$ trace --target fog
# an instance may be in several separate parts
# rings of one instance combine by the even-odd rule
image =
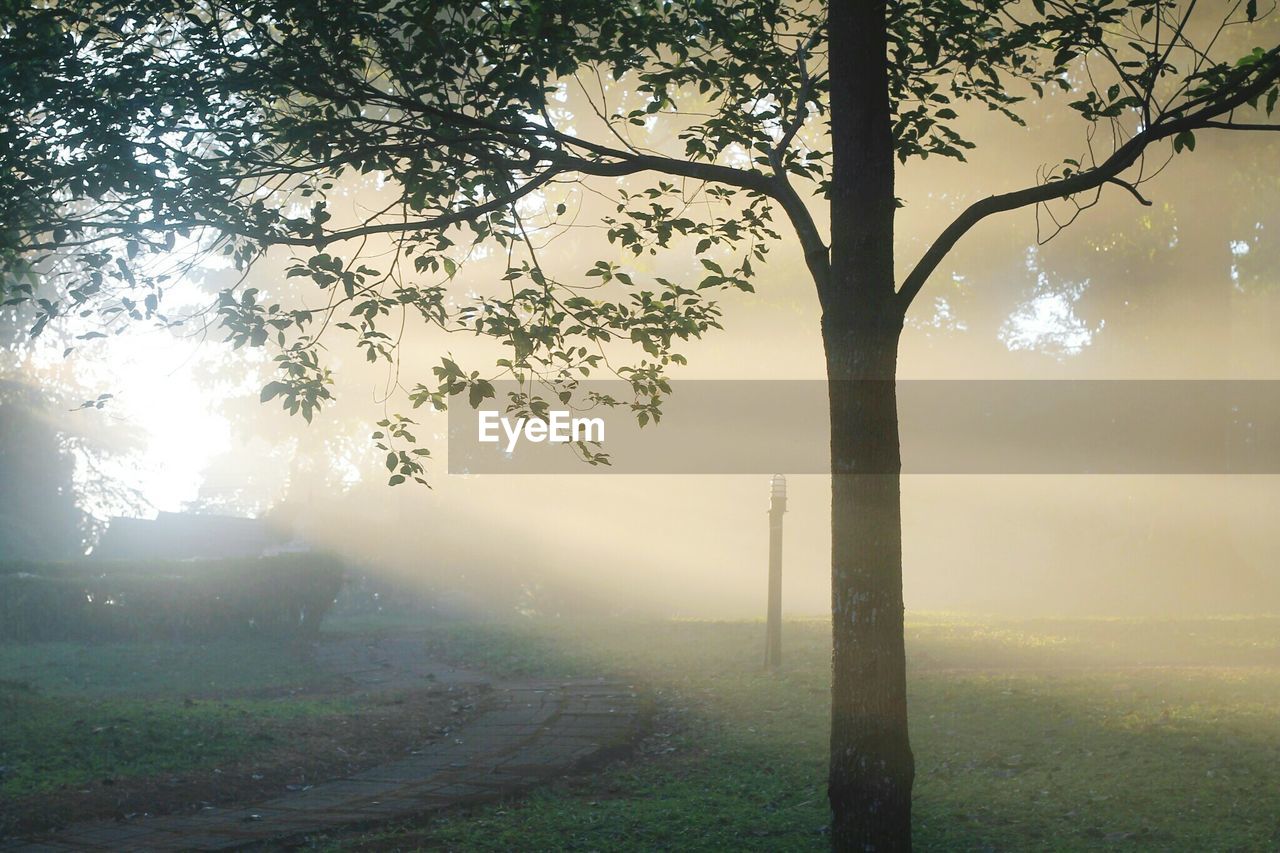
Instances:
[[[365,365],[362,355],[336,337],[329,353],[338,399],[309,425],[256,398],[271,366],[261,352],[231,350],[199,315],[177,333],[138,330],[114,340],[83,345],[63,361],[61,340],[9,354],[9,369],[44,388],[45,414],[63,437],[102,436],[76,450],[78,505],[100,522],[84,529],[87,549],[106,517],[183,510],[271,517],[367,571],[397,578],[443,608],[471,612],[631,612],[720,618],[764,616],[767,476],[468,476],[447,474],[445,416],[418,409],[419,440],[433,451],[427,487],[392,486],[368,437],[380,417],[410,408],[398,383],[428,382],[438,355],[449,352],[482,372],[499,354],[476,339],[405,328],[397,367]],[[901,377],[941,379],[1109,379],[1278,378],[1277,180],[1259,166],[1276,163],[1280,147],[1266,135],[1201,135],[1195,154],[1180,156],[1141,188],[1151,207],[1110,185],[1091,209],[1046,244],[1046,212],[1026,210],[989,219],[963,240],[915,303],[902,344]],[[1280,483],[1272,476],[908,476],[903,480],[906,607],[1027,615],[1129,615],[1276,612],[1280,607],[1275,508]],[[964,205],[984,195],[1032,184],[1041,165],[1081,154],[1086,145],[1062,97],[1050,96],[1022,129],[986,112],[964,117],[977,146],[966,164],[930,160],[899,171],[898,277]],[[752,293],[723,296],[724,329],[681,349],[690,361],[677,378],[820,379],[824,373],[817,300],[794,241],[784,231]],[[784,610],[790,616],[821,615],[829,604],[829,481],[821,476],[795,476],[785,523]],[[677,280],[696,275],[693,256],[677,247],[655,257],[625,258],[594,231],[585,228],[545,244],[543,262],[572,271],[602,258]],[[308,298],[282,276],[288,257],[272,256],[245,283],[282,300]],[[482,293],[494,287],[506,259],[476,255],[459,273],[453,286]],[[179,285],[193,311],[232,274],[215,266]],[[570,188],[562,190],[585,223],[611,203]],[[103,392],[115,395],[108,406],[68,411]],[[377,188],[353,183],[349,197],[363,205]]]

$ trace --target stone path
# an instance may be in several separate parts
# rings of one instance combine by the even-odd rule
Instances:
[[[484,674],[455,667],[423,655],[424,641],[422,635],[405,633],[371,637],[364,636],[328,639],[318,645],[315,650],[316,664],[337,674],[357,690],[383,690],[421,687],[427,684],[469,686],[492,683],[493,679]]]
[[[333,830],[413,817],[450,806],[494,800],[521,791],[546,778],[558,776],[629,752],[642,727],[642,702],[628,685],[599,681],[588,682],[497,684],[485,703],[487,710],[442,741],[428,745],[415,755],[247,808],[203,810],[200,814],[78,824],[39,838],[0,843],[0,851],[137,850],[228,850]],[[375,683],[374,674],[395,684],[400,667],[381,661],[374,668],[362,669],[361,683]],[[462,670],[446,670],[443,678],[472,684],[482,677]],[[374,659],[388,650],[371,647]],[[358,660],[366,653],[356,649],[353,653]]]

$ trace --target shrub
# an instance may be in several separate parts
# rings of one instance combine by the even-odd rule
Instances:
[[[197,561],[81,561],[65,563],[0,562],[0,640],[100,639],[202,639],[250,634],[283,635],[314,634],[342,586],[343,568],[335,558],[313,554],[294,554],[262,558]]]

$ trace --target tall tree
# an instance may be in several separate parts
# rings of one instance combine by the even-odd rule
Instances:
[[[331,397],[321,338],[346,333],[371,361],[394,360],[402,317],[492,337],[509,348],[495,369],[572,394],[580,377],[609,368],[615,337],[640,345],[638,361],[611,369],[633,383],[637,418],[652,416],[681,341],[718,327],[717,291],[750,288],[782,214],[800,244],[820,302],[830,390],[832,485],[833,682],[830,779],[833,845],[839,849],[888,850],[909,848],[913,761],[907,737],[895,370],[904,313],[957,241],[986,216],[1029,206],[1048,205],[1066,222],[1110,186],[1141,200],[1149,152],[1189,151],[1203,129],[1269,129],[1280,76],[1280,47],[1259,47],[1243,57],[1221,55],[1215,35],[1225,27],[1257,27],[1254,0],[1206,9],[1191,0],[832,0],[830,5],[802,0],[518,0],[481,4],[451,0],[76,0],[7,3],[2,29],[0,219],[8,296],[38,303],[37,331],[56,316],[81,311],[105,324],[171,320],[163,311],[165,285],[195,253],[220,252],[245,271],[276,247],[294,253],[288,275],[315,285],[319,307],[290,307],[264,288],[228,287],[216,311],[234,345],[273,346],[282,375],[262,392],[307,417]],[[972,145],[956,127],[957,108],[978,104],[1012,119],[1048,85],[1068,90],[1084,126],[1080,156],[1045,169],[1033,185],[984,197],[962,212],[903,277],[894,271],[895,169],[917,157],[963,157]],[[637,257],[679,247],[702,262],[696,280],[670,281],[606,259],[567,273],[550,266],[541,248],[590,207],[591,191],[615,200],[600,217],[610,243]],[[492,376],[444,358],[431,381],[407,389],[415,406],[466,394],[474,405],[493,393]],[[394,482],[421,477],[423,448],[412,448],[412,419],[398,414],[374,433]],[[474,297],[453,278],[470,253],[465,241],[507,255],[502,287]],[[37,295],[34,279],[55,283],[57,295]]]

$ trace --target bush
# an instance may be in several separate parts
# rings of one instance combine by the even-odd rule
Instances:
[[[263,558],[198,561],[81,561],[70,563],[38,563],[18,561],[0,563],[0,640],[198,639],[246,635],[313,635],[342,587],[342,565],[334,558],[311,554],[292,554]]]

